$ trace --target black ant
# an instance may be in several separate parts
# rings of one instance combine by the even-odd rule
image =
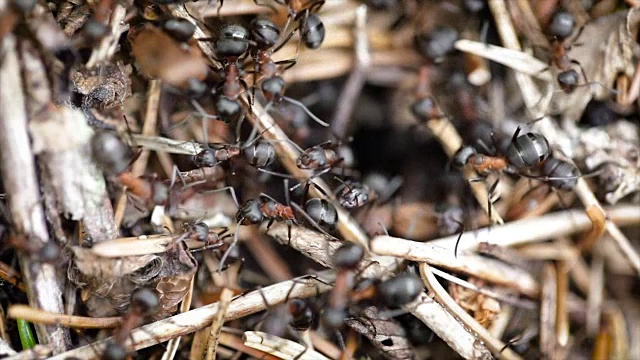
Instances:
[[[49,241],[45,243],[41,243],[35,240],[31,240],[24,236],[11,235],[10,234],[8,244],[18,250],[28,254],[34,260],[41,263],[51,264],[55,264],[60,262],[62,258],[62,251],[59,245],[52,241]]]
[[[377,198],[377,194],[366,184],[356,181],[350,181],[346,182],[336,177],[335,179],[342,183],[342,184],[336,191],[338,198],[339,204],[346,209],[357,209]]]
[[[298,106],[302,109],[315,121],[322,126],[327,127],[330,125],[321,120],[307,109],[304,104],[294,99],[284,96],[285,81],[282,77],[278,75],[278,65],[285,65],[283,71],[295,65],[296,59],[275,62],[272,58],[273,53],[279,49],[272,50],[280,36],[280,32],[276,25],[268,19],[262,18],[257,18],[252,21],[251,26],[251,39],[256,44],[252,52],[255,62],[255,79],[259,73],[263,76],[260,82],[261,91],[268,102],[266,106],[267,110],[273,104],[277,104],[284,100]]]
[[[162,24],[162,29],[172,37],[176,40],[182,43],[188,42],[193,36],[195,32],[196,28],[195,24],[185,19],[181,18],[171,18],[166,20]]]
[[[107,343],[102,358],[106,360],[115,360],[126,359],[128,355],[128,351],[124,344],[131,331],[142,324],[146,316],[154,312],[160,306],[158,295],[152,290],[148,288],[137,288],[131,295],[129,312],[124,317],[122,325],[114,332],[113,339]]]
[[[94,160],[99,164],[105,173],[116,176],[119,183],[127,187],[127,191],[151,205],[167,205],[169,198],[169,187],[161,181],[149,181],[135,176],[127,170],[133,158],[131,148],[122,141],[115,133],[105,131],[95,132],[91,140],[91,147]]]
[[[325,28],[319,16],[312,12],[319,10],[325,2],[324,0],[312,0],[307,3],[302,3],[302,0],[274,0],[278,3],[288,6],[289,10],[289,17],[285,29],[285,33],[289,25],[291,19],[298,21],[298,27],[291,32],[278,48],[285,44],[292,36],[295,31],[299,30],[301,40],[308,49],[315,49],[321,46],[325,36]]]

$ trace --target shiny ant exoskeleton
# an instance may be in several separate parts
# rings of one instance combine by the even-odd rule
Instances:
[[[128,355],[128,351],[124,344],[127,338],[133,329],[139,326],[144,322],[144,318],[155,311],[160,304],[158,296],[155,291],[148,288],[137,288],[131,295],[129,312],[125,315],[121,326],[115,330],[112,340],[107,343],[102,358],[106,360],[115,360],[126,359]]]
[[[325,29],[324,25],[317,14],[313,12],[319,10],[325,2],[324,0],[312,0],[305,4],[300,0],[274,0],[278,3],[288,6],[289,10],[289,17],[285,29],[285,33],[289,25],[291,19],[298,22],[298,26],[290,33],[282,43],[286,43],[292,36],[295,31],[299,30],[301,40],[308,49],[315,49],[321,46],[325,36]]]
[[[328,127],[329,125],[321,120],[307,109],[303,103],[284,95],[285,87],[285,80],[279,75],[278,66],[283,65],[283,71],[296,64],[296,59],[275,62],[272,58],[273,53],[279,49],[274,47],[280,36],[280,32],[276,25],[269,20],[264,18],[258,18],[251,22],[251,39],[255,44],[252,50],[255,63],[255,76],[261,75],[260,88],[265,98],[268,102],[266,106],[267,109],[274,104],[278,104],[283,100],[298,106],[302,109],[315,121],[322,126]]]
[[[150,181],[134,176],[127,170],[133,158],[131,148],[126,144],[114,133],[104,131],[94,133],[91,142],[91,146],[93,158],[103,170],[106,174],[116,176],[119,183],[126,187],[128,192],[143,200],[149,205],[166,205],[169,199],[169,187],[161,181]]]
[[[170,18],[162,23],[162,29],[172,37],[176,40],[182,43],[188,42],[193,36],[195,32],[196,28],[195,24],[185,19],[181,18]]]
[[[459,37],[459,33],[455,28],[446,26],[438,27],[426,33],[418,34],[415,39],[415,44],[419,52],[428,59],[435,63],[443,61],[444,57],[453,52],[455,43]]]
[[[229,190],[238,210],[236,214],[236,219],[238,226],[243,225],[258,225],[264,221],[268,221],[267,230],[272,226],[274,222],[286,222],[288,229],[288,239],[291,240],[291,233],[293,224],[297,224],[293,209],[289,206],[280,203],[268,195],[263,193],[256,199],[251,199],[240,206],[233,187],[225,187],[214,191],[220,191]],[[219,269],[221,270],[227,257],[238,242],[238,237],[239,229],[236,229],[232,242],[223,256],[220,261],[220,265]]]
[[[377,198],[377,194],[366,184],[356,181],[349,181],[345,182],[337,178],[335,179],[342,183],[336,191],[339,203],[343,207],[347,209],[357,209]]]

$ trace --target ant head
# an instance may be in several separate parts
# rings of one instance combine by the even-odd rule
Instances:
[[[433,98],[429,96],[416,100],[411,106],[411,111],[418,121],[423,121],[432,119],[441,116],[440,109]]]
[[[305,206],[305,211],[318,225],[322,227],[335,228],[338,222],[338,214],[336,209],[331,203],[324,199],[317,198],[313,198],[306,201]]]
[[[228,124],[238,119],[242,111],[242,107],[239,101],[235,99],[230,99],[223,95],[219,95],[216,99],[215,103],[216,113],[218,115],[220,120]]]
[[[427,33],[420,34],[416,36],[415,44],[419,52],[424,56],[434,62],[441,62],[444,57],[454,51],[454,45],[459,37],[458,31],[452,27],[446,27],[438,27]]]
[[[282,97],[284,93],[285,81],[282,77],[278,76],[273,76],[263,80],[261,84],[261,89],[265,97],[269,101],[278,101]]]
[[[347,242],[340,246],[335,252],[333,256],[333,263],[336,269],[343,270],[355,270],[360,262],[364,256],[364,250],[361,246],[351,242]]]
[[[253,166],[258,168],[262,168],[266,167],[270,165],[274,162],[276,157],[276,153],[275,149],[271,143],[267,141],[263,140],[258,140],[244,150],[244,154],[247,161]]]
[[[452,159],[452,162],[455,167],[460,168],[464,167],[468,162],[471,156],[478,154],[476,150],[473,146],[465,145],[458,150],[454,155]]]
[[[194,224],[193,223],[192,228],[191,228],[195,235],[197,240],[203,242],[207,241],[207,240],[209,236],[209,227],[206,223],[202,222],[198,222]]]
[[[264,18],[255,18],[251,23],[250,27],[251,31],[251,38],[256,44],[258,49],[264,50],[273,47],[277,42],[280,37],[280,31],[276,25],[268,19]]]
[[[549,177],[549,185],[555,189],[566,191],[570,191],[576,186],[580,173],[577,167],[571,163],[553,157],[546,160],[543,166],[543,172],[545,176]]]
[[[424,286],[420,278],[410,273],[403,273],[382,282],[378,285],[378,291],[382,301],[389,307],[398,307],[409,303],[416,299],[423,290]]]
[[[239,25],[226,25],[221,30],[219,39],[215,42],[215,47],[216,52],[221,58],[236,59],[241,56],[247,51],[249,44],[248,40],[249,36],[248,30]]]
[[[509,145],[506,152],[506,156],[510,164],[517,169],[536,166],[548,158],[550,154],[550,148],[547,140],[542,134],[530,132],[519,136]]]
[[[560,72],[557,76],[557,81],[560,87],[564,92],[568,94],[573,92],[577,88],[579,81],[579,76],[577,71],[573,69]]]
[[[131,295],[130,304],[133,311],[140,314],[147,314],[153,312],[159,305],[159,299],[155,291],[145,287],[136,289]]]
[[[261,205],[259,201],[255,199],[251,199],[246,202],[238,211],[236,218],[238,223],[251,224],[257,224],[261,223],[264,219],[264,215],[261,209]]]
[[[91,143],[91,148],[93,157],[105,173],[115,175],[119,174],[125,171],[131,162],[132,156],[131,148],[126,144],[113,132],[99,131],[92,136]]]
[[[101,359],[108,360],[122,360],[126,359],[128,355],[127,351],[123,345],[116,343],[110,340],[106,345]]]
[[[320,47],[324,39],[325,35],[325,28],[320,18],[316,13],[310,13],[302,19],[301,30],[300,28],[301,35],[301,39],[307,48],[311,49],[315,49]]]
[[[172,18],[165,21],[162,26],[163,30],[176,40],[180,42],[186,42],[190,40],[193,36],[196,29],[196,25],[189,21],[185,19],[181,18]]]
[[[311,327],[313,323],[315,317],[313,311],[309,305],[306,300],[300,299],[291,299],[287,304],[288,311],[293,316],[289,324],[297,331],[305,331]]]
[[[555,12],[552,18],[547,27],[548,34],[561,40],[562,40],[570,36],[575,26],[575,18],[572,13],[562,10]]]
[[[193,162],[198,168],[205,167],[213,167],[217,162],[216,156],[215,154],[215,150],[210,148],[206,148],[197,154],[193,158]]]

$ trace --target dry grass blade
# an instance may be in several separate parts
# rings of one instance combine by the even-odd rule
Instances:
[[[76,316],[48,312],[40,309],[36,309],[25,305],[11,305],[8,309],[7,317],[14,319],[21,319],[38,324],[53,325],[59,325],[72,328],[97,329],[114,328],[122,324],[122,317],[110,317],[100,318]]]
[[[179,348],[182,337],[177,337],[170,340],[169,341],[166,346],[166,349],[161,359],[164,360],[172,360],[175,356]],[[180,313],[183,313],[189,310],[191,306],[193,294],[195,275],[191,280],[188,291],[181,303],[179,310]]]
[[[487,329],[483,327],[454,301],[449,295],[444,288],[440,285],[431,271],[429,265],[424,263],[420,265],[420,272],[424,282],[427,287],[435,296],[438,302],[444,306],[450,311],[461,321],[475,333],[476,333],[491,351],[496,356],[502,359],[522,359],[519,355],[509,348],[505,348],[505,344],[501,341],[491,336]]]
[[[220,335],[225,318],[225,314],[227,311],[230,302],[233,295],[233,291],[227,288],[224,288],[221,293],[219,303],[219,307],[212,324],[210,328],[209,336],[207,344],[206,351],[205,360],[212,360],[216,358],[216,353],[218,345]]]
[[[139,146],[145,148],[143,149],[159,152],[163,152],[171,154],[186,155],[195,155],[203,150],[202,144],[192,141],[181,141],[163,137],[134,134],[130,136],[125,137],[130,146]]]
[[[557,351],[556,316],[558,296],[557,279],[557,273],[554,264],[546,264],[542,276],[544,285],[542,291],[540,317],[540,349],[541,353],[548,357],[555,356]]]

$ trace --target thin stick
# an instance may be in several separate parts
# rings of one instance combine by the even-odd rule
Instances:
[[[156,135],[157,131],[158,110],[161,91],[161,80],[151,80],[149,84],[149,88],[147,96],[147,101],[142,132],[142,136],[151,136]],[[150,149],[144,149],[140,154],[138,158],[133,165],[131,172],[137,177],[143,175],[146,169],[150,155]]]
[[[487,329],[482,326],[455,302],[446,291],[438,282],[433,274],[429,265],[423,262],[420,266],[420,272],[423,280],[428,289],[435,295],[436,300],[444,306],[456,316],[461,321],[475,333],[478,335],[483,342],[491,351],[495,355],[502,359],[513,360],[522,358],[509,348],[505,348],[505,344],[492,336]]]
[[[356,25],[354,33],[355,43],[355,63],[353,69],[346,82],[339,97],[338,106],[334,114],[332,122],[332,129],[337,136],[342,139],[346,138],[351,118],[359,96],[366,80],[366,74],[371,64],[371,56],[369,52],[369,48],[366,24],[367,24],[367,5],[360,5],[356,11]]]
[[[110,317],[98,318],[79,316],[68,315],[50,312],[24,305],[10,305],[8,309],[7,316],[14,319],[22,319],[30,322],[47,325],[60,325],[66,327],[88,329],[102,329],[118,327],[122,322],[122,317]]]
[[[248,355],[254,358],[264,360],[279,360],[280,358],[259,350],[250,347],[245,345],[242,339],[238,336],[233,335],[229,333],[221,332],[219,340],[220,344],[224,345],[230,348],[238,351]]]
[[[205,360],[211,360],[215,359],[219,338],[225,318],[225,314],[227,311],[230,302],[233,295],[233,291],[227,288],[224,288],[221,293],[219,303],[219,307],[217,311],[213,322],[211,326],[208,340],[207,345],[206,355]]]
[[[2,91],[0,91],[0,134],[0,167],[4,189],[9,195],[7,201],[15,231],[26,236],[26,240],[35,242],[40,245],[50,241],[39,194],[40,192],[36,174],[36,166],[29,138],[25,102],[23,91],[20,66],[16,48],[16,38],[11,34],[5,34],[2,40],[0,52],[0,77],[2,81]],[[63,312],[62,291],[57,280],[56,268],[49,264],[44,264],[31,260],[26,254],[20,253],[19,258],[23,277],[26,285],[29,302],[32,306],[59,313]],[[40,342],[51,345],[54,352],[60,352],[71,346],[69,331],[58,326],[37,326],[36,329]]]
[[[278,357],[282,359],[318,360],[329,360],[327,357],[311,349],[307,349],[302,345],[295,342],[262,332],[256,331],[246,331],[243,337],[244,343],[247,346],[260,350]]]
[[[168,341],[165,352],[162,357],[162,360],[172,360],[175,356],[179,347],[182,337],[177,337]],[[195,276],[191,278],[188,292],[187,292],[180,305],[179,312],[182,313],[189,311],[191,306],[193,295]]]
[[[150,136],[139,134],[130,134],[132,135],[125,138],[130,146],[140,146],[147,150],[158,152],[163,152],[171,154],[186,155],[195,155],[204,149],[201,144],[191,141],[183,141],[157,136]]]
[[[219,308],[218,302],[155,322],[133,330],[127,343],[128,348],[135,350],[143,349],[169,340],[174,337],[187,335],[210,325]],[[311,276],[307,276],[302,278],[281,282],[262,289],[262,293],[270,305],[276,305],[285,301],[287,297],[305,298],[314,296],[328,291],[331,287]],[[225,321],[237,319],[266,309],[266,305],[259,291],[253,291],[246,294],[238,296],[232,300],[225,316]],[[100,354],[109,338],[71,350],[53,357],[50,359],[61,360],[71,357],[88,358],[94,357],[97,351]],[[324,272],[317,275],[323,278],[331,278],[330,273]]]

